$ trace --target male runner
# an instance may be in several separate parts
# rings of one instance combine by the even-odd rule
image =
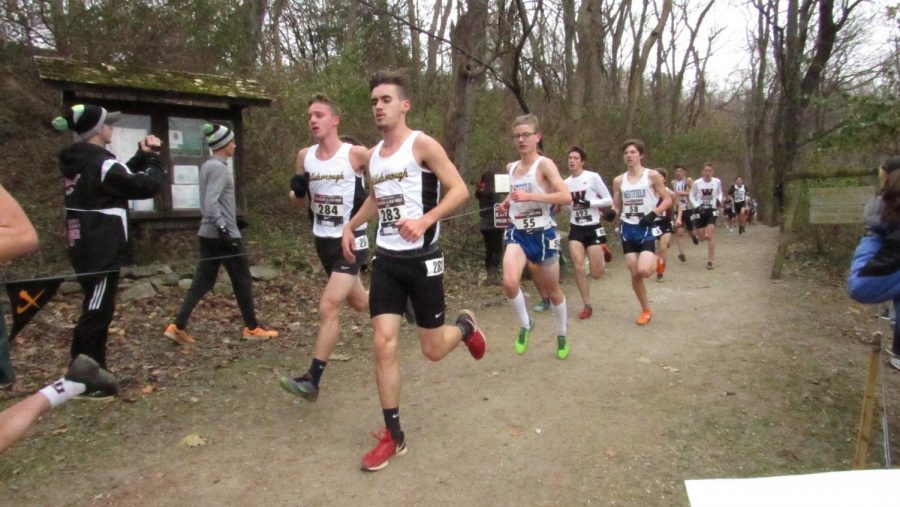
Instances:
[[[512,138],[521,158],[507,166],[510,176],[510,194],[502,205],[508,212],[511,221],[505,237],[506,248],[503,261],[503,278],[504,292],[520,322],[520,330],[514,345],[517,353],[522,355],[526,350],[534,324],[528,314],[520,284],[522,273],[527,263],[533,264],[532,275],[540,293],[550,299],[556,322],[557,342],[557,357],[564,360],[570,352],[566,337],[567,332],[565,296],[559,285],[559,252],[560,240],[551,216],[551,205],[569,205],[572,201],[570,194],[553,161],[538,154],[538,145],[542,137],[537,116],[530,114],[519,116],[512,122]]]
[[[584,267],[585,253],[588,257],[590,274],[593,279],[601,279],[605,268],[605,252],[608,251],[606,233],[600,222],[602,215],[602,208],[612,206],[612,196],[598,173],[584,170],[584,165],[587,158],[586,152],[577,145],[569,149],[567,161],[570,174],[564,181],[572,197],[569,236],[569,250],[575,273],[575,281],[582,298],[584,307],[577,317],[582,320],[592,317],[592,311],[588,282]]]
[[[437,244],[440,230],[439,221],[461,206],[469,196],[466,185],[441,145],[434,138],[407,127],[406,116],[411,107],[405,80],[399,73],[377,72],[369,81],[375,123],[384,138],[372,150],[368,167],[373,189],[360,209],[344,227],[342,237],[343,255],[348,262],[355,262],[356,229],[377,213],[379,220],[371,277],[369,307],[374,333],[376,378],[385,427],[376,437],[380,442],[362,458],[361,469],[374,472],[387,466],[392,456],[405,454],[408,450],[399,419],[400,373],[397,352],[401,317],[410,298],[414,310],[421,350],[428,359],[435,361],[442,359],[462,341],[475,359],[482,359],[485,349],[485,338],[477,326],[473,312],[465,310],[457,317],[455,325],[444,326],[446,310],[443,287],[444,257]],[[440,200],[441,187],[446,187],[446,195]]]
[[[729,194],[725,194],[722,202],[722,206],[726,219],[726,232],[733,232],[735,220],[734,200]]]
[[[686,230],[696,246],[699,242],[694,232],[693,210],[690,204],[689,195],[694,181],[687,174],[684,165],[675,165],[675,178],[671,182],[671,187],[677,197],[678,203],[678,210],[675,221],[675,242],[679,253],[678,257],[681,262],[685,262],[686,258],[683,252],[680,239],[684,234]]]
[[[665,190],[672,200],[673,205],[666,210],[661,216],[657,217],[655,224],[659,230],[660,234],[657,238],[659,245],[657,249],[657,263],[656,270],[658,283],[664,280],[668,251],[673,233],[673,220],[678,214],[678,206],[677,197],[673,191],[665,186]],[[659,168],[655,170],[662,176],[664,183],[668,177],[668,171],[664,168]]]
[[[282,376],[279,384],[287,391],[310,401],[316,401],[319,394],[319,384],[328,361],[338,341],[340,333],[339,314],[345,301],[357,312],[367,311],[369,294],[360,281],[359,274],[360,265],[367,261],[368,247],[365,222],[353,232],[355,239],[355,262],[346,262],[341,249],[341,240],[344,226],[361,205],[366,196],[363,177],[369,154],[368,148],[342,142],[337,133],[341,117],[338,105],[322,94],[315,94],[309,102],[307,116],[308,124],[316,144],[298,151],[295,176],[291,180],[292,198],[308,204],[313,214],[313,230],[317,254],[328,277],[328,281],[319,302],[319,329],[314,348],[312,362],[307,373],[297,378]]]
[[[645,147],[641,141],[633,139],[624,142],[621,148],[627,171],[615,178],[613,185],[614,210],[620,214],[623,252],[631,275],[632,287],[643,311],[635,322],[639,325],[644,325],[650,322],[652,316],[643,279],[650,277],[656,266],[654,221],[672,205],[672,198],[665,190],[664,178],[656,171],[642,167],[642,161]]]
[[[742,177],[738,176],[733,184],[727,192],[733,198],[734,212],[737,219],[739,234],[743,234],[748,221],[749,213],[749,208],[747,202],[750,196]]]
[[[707,269],[714,269],[715,253],[714,233],[718,214],[718,208],[724,200],[721,181],[713,176],[714,172],[713,166],[708,163],[704,165],[702,178],[694,183],[690,196],[691,203],[694,207],[699,209],[698,216],[694,226],[700,233],[700,239],[708,242],[708,254]]]

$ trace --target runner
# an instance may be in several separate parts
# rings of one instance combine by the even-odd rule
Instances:
[[[356,262],[356,229],[377,213],[379,220],[371,277],[369,307],[374,333],[376,379],[385,426],[376,436],[378,444],[362,458],[361,469],[374,472],[387,466],[392,456],[405,454],[408,450],[399,417],[401,379],[397,352],[401,317],[410,298],[414,310],[421,350],[428,359],[435,361],[442,359],[462,341],[475,359],[481,359],[485,351],[485,340],[472,312],[463,309],[454,325],[444,326],[446,308],[443,287],[444,258],[437,244],[440,230],[439,221],[464,204],[468,196],[466,185],[441,145],[434,138],[407,127],[406,116],[411,107],[404,78],[398,73],[378,72],[369,81],[375,123],[384,138],[372,151],[368,166],[373,189],[360,209],[343,228],[342,249],[347,262]],[[441,187],[446,188],[446,195],[440,199]]]
[[[319,302],[319,329],[314,348],[312,361],[308,372],[299,377],[281,376],[280,383],[282,388],[309,401],[316,401],[319,394],[319,383],[340,335],[340,309],[345,302],[357,312],[367,311],[369,294],[360,281],[359,268],[367,261],[368,245],[365,222],[355,231],[355,262],[346,262],[341,251],[341,239],[344,226],[358,209],[366,197],[363,177],[369,154],[365,147],[342,142],[338,135],[341,114],[338,105],[322,94],[315,94],[308,104],[307,120],[316,144],[300,150],[297,157],[296,174],[291,181],[291,198],[308,205],[313,214],[313,232],[317,254],[328,277],[328,281]]]
[[[626,172],[616,177],[613,183],[614,210],[621,215],[621,237],[625,259],[631,275],[632,286],[642,310],[636,322],[640,326],[650,322],[652,316],[643,279],[650,277],[654,270],[656,260],[654,235],[654,220],[672,206],[672,198],[665,189],[664,179],[658,172],[642,167],[642,161],[645,148],[641,141],[632,139],[624,142],[621,148],[625,164],[627,168]]]
[[[722,203],[723,210],[726,218],[726,232],[733,232],[734,228],[735,217],[734,202],[733,198],[729,195],[725,193]]]
[[[696,246],[699,242],[694,232],[693,213],[692,207],[690,203],[689,196],[694,181],[687,174],[684,165],[675,165],[675,179],[672,180],[671,187],[677,197],[678,203],[678,210],[675,221],[675,229],[676,227],[675,240],[676,246],[679,252],[678,257],[681,262],[685,262],[686,258],[683,251],[680,238],[684,235],[686,230]]]
[[[525,354],[534,323],[528,314],[520,284],[522,273],[528,262],[533,264],[532,276],[541,293],[550,299],[552,309],[556,322],[557,344],[557,357],[564,360],[571,351],[566,337],[567,331],[567,314],[564,295],[559,284],[559,254],[560,240],[551,216],[551,205],[571,205],[571,197],[553,161],[540,155],[538,146],[542,138],[537,117],[531,113],[517,117],[512,124],[512,137],[521,158],[507,166],[510,176],[510,186],[511,192],[502,205],[508,212],[512,222],[508,227],[505,238],[506,248],[503,261],[503,276],[504,292],[519,320],[520,330],[514,345],[517,354]]]
[[[694,207],[699,209],[698,216],[694,226],[700,233],[700,239],[708,242],[708,254],[707,269],[714,269],[715,253],[714,233],[718,214],[718,207],[722,204],[723,196],[721,181],[713,176],[714,170],[710,163],[704,165],[702,178],[694,183],[690,196],[690,200]]]
[[[734,213],[737,219],[739,234],[743,234],[748,221],[750,210],[746,203],[750,197],[749,193],[745,185],[742,177],[738,176],[733,184],[728,191],[729,196],[733,197]]]
[[[594,279],[601,279],[605,269],[605,252],[608,251],[606,233],[600,222],[602,215],[602,208],[612,206],[612,196],[598,173],[584,170],[584,165],[587,159],[587,154],[582,148],[575,146],[569,149],[567,161],[570,174],[564,181],[572,197],[569,236],[569,250],[574,270],[576,284],[581,295],[584,306],[578,317],[583,320],[591,317],[592,313],[588,282],[584,266],[585,254],[588,254],[590,275]]]
[[[658,243],[657,252],[657,263],[656,270],[658,282],[663,282],[666,266],[668,250],[673,232],[673,217],[678,217],[678,202],[676,194],[669,188],[665,187],[666,192],[672,200],[673,205],[668,208],[661,217],[657,217],[655,225],[659,230],[660,234],[657,238]],[[668,171],[664,168],[659,168],[655,170],[662,176],[664,183],[668,177]]]

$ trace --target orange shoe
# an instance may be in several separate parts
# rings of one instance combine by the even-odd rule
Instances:
[[[242,334],[243,339],[251,341],[265,341],[279,336],[278,331],[266,330],[262,326],[258,326],[252,330],[245,327]]]
[[[652,314],[653,313],[649,310],[643,310],[640,315],[636,321],[637,325],[644,325],[650,322]]]
[[[164,336],[180,344],[185,345],[195,344],[196,340],[184,330],[179,329],[174,323],[168,325],[164,332]]]

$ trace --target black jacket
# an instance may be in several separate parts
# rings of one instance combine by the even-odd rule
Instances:
[[[64,179],[68,252],[75,271],[79,273],[119,269],[127,259],[128,223],[128,200],[152,198],[162,187],[166,178],[158,154],[139,152],[125,165],[117,162],[114,155],[102,147],[84,142],[78,142],[64,149],[59,154],[60,168]]]

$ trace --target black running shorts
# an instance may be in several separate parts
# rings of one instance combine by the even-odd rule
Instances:
[[[736,215],[740,215],[741,211],[745,208],[746,201],[737,202],[737,200],[734,204],[734,211]]]
[[[607,243],[606,232],[604,228],[599,224],[595,225],[579,225],[571,224],[569,230],[568,239],[570,242],[575,241],[580,243],[586,247],[599,245]]]
[[[656,226],[660,229],[660,236],[665,234],[669,234],[673,232],[673,223],[671,219],[665,218],[656,222]]]
[[[371,317],[383,314],[404,314],[408,298],[411,302],[418,327],[430,329],[442,326],[445,321],[445,303],[443,285],[444,260],[442,252],[438,249],[415,257],[400,257],[404,252],[393,252],[377,249],[373,259],[370,283],[369,304]]]
[[[709,209],[703,209],[696,212],[697,217],[694,223],[694,227],[697,229],[701,229],[706,227],[708,225],[716,225],[717,218],[718,214],[718,210],[714,208]]]
[[[315,237],[315,243],[316,251],[322,265],[329,277],[332,272],[346,273],[352,275],[358,274],[360,267],[366,263],[368,258],[368,242],[364,231],[357,231],[353,234],[357,239],[357,248],[354,252],[357,260],[353,263],[347,262],[343,255],[341,243],[341,238],[325,238]]]

